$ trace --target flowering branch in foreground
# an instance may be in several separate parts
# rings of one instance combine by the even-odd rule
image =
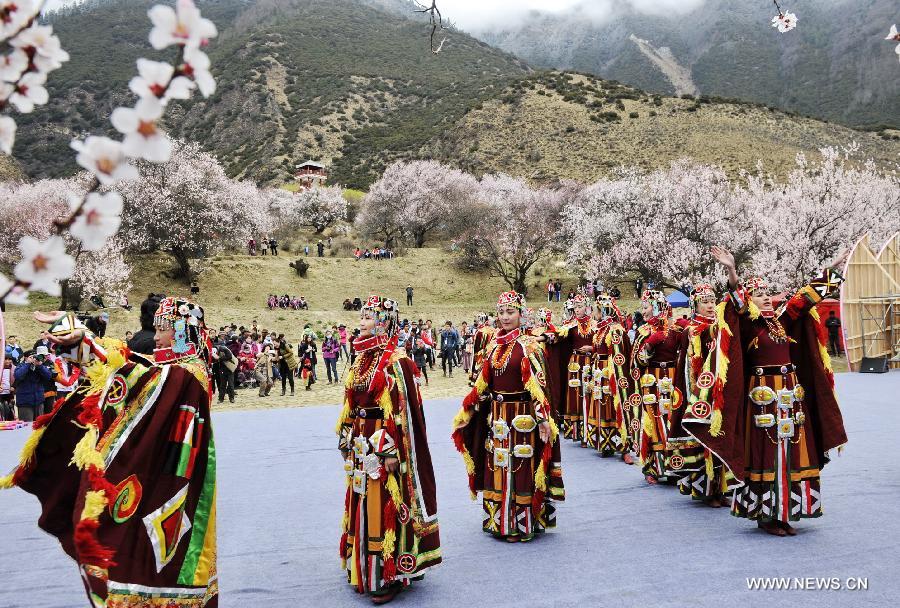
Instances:
[[[18,245],[23,258],[14,268],[14,281],[0,275],[0,301],[26,303],[29,288],[53,295],[60,294],[59,282],[72,276],[75,269],[74,259],[66,253],[64,235],[68,232],[84,251],[98,251],[115,235],[121,222],[122,198],[115,192],[100,194],[99,189],[138,177],[138,170],[128,161],[139,158],[154,163],[166,162],[171,154],[172,144],[159,125],[169,99],[189,99],[195,87],[206,98],[215,91],[215,82],[209,70],[210,60],[201,50],[217,33],[215,25],[202,16],[192,0],[177,0],[175,8],[156,4],[147,13],[153,25],[148,40],[156,51],[176,45],[181,50],[175,65],[143,59],[137,61],[138,74],[128,85],[139,98],[134,108],[115,108],[109,120],[122,137],[121,141],[99,136],[90,136],[83,140],[73,140],[71,146],[77,153],[76,162],[95,177],[85,194],[71,203],[71,214],[54,222],[55,234],[43,241],[26,236]],[[21,113],[31,112],[35,106],[47,104],[46,75],[70,59],[50,27],[33,24],[44,3],[35,8],[29,0],[0,0],[0,40],[13,50],[0,57],[0,112],[12,105]],[[0,115],[0,149],[11,154],[16,130],[14,119]]]

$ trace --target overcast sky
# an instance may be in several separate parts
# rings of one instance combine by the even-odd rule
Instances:
[[[444,15],[464,30],[475,31],[489,27],[511,23],[521,19],[531,11],[554,13],[577,12],[591,19],[601,22],[609,18],[616,7],[626,4],[643,13],[659,15],[674,15],[687,13],[704,4],[705,0],[440,0],[438,5]]]

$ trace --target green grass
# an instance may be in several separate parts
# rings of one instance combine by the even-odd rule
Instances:
[[[359,313],[342,311],[343,299],[358,297],[365,300],[371,293],[393,298],[400,302],[401,318],[432,319],[434,323],[471,321],[476,312],[492,310],[499,292],[508,289],[501,279],[480,274],[464,273],[454,267],[451,254],[443,248],[409,249],[406,254],[391,260],[360,260],[344,257],[304,258],[311,264],[306,278],[299,278],[288,264],[299,257],[295,254],[284,254],[278,257],[251,257],[237,252],[214,257],[199,279],[199,303],[205,308],[207,321],[214,328],[227,324],[249,325],[255,318],[262,328],[284,333],[295,342],[308,322],[316,331],[340,322],[355,327]],[[137,308],[149,292],[186,296],[190,293],[187,285],[173,282],[164,275],[174,264],[167,255],[154,254],[134,258],[133,288],[128,298],[135,307],[130,313],[120,309],[111,310],[109,336],[124,337],[125,331],[139,329]],[[58,305],[57,299],[37,295],[29,307],[11,307],[6,315],[8,331],[23,338],[23,343],[32,343],[40,330],[39,324],[31,319],[31,310],[52,309]],[[543,289],[549,275],[561,277],[567,289],[574,285],[574,279],[558,266],[558,260],[548,258],[536,267],[537,274],[531,278],[530,301],[536,307],[542,306],[546,297]],[[268,293],[304,295],[310,304],[310,311],[268,310],[266,300]],[[410,284],[415,288],[414,306],[406,308],[405,287]],[[297,248],[301,248],[307,238],[312,246],[316,240],[310,235],[293,239]],[[553,304],[554,309],[561,312],[561,304]]]

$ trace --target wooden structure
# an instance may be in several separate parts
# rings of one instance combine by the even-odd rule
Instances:
[[[324,185],[328,177],[328,173],[325,165],[309,160],[308,160],[303,163],[296,166],[295,178],[299,183],[301,191]]]
[[[862,357],[888,358],[891,368],[900,368],[900,233],[896,233],[876,254],[872,248],[866,235],[856,245],[850,255],[846,270],[846,280],[841,291],[841,313],[846,352],[851,371],[858,371]]]

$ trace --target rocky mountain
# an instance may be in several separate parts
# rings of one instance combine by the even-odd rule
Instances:
[[[216,23],[220,33],[208,49],[219,88],[209,100],[198,98],[170,110],[169,132],[174,136],[199,142],[222,161],[230,175],[272,185],[290,181],[294,164],[310,158],[330,165],[332,182],[364,190],[393,159],[435,158],[477,173],[503,171],[542,180],[565,177],[587,181],[611,172],[618,165],[661,166],[685,155],[723,165],[733,174],[755,167],[761,157],[781,168],[789,166],[797,152],[812,152],[822,146],[860,142],[863,154],[886,164],[896,162],[900,148],[898,132],[866,133],[778,111],[773,107],[706,96],[677,99],[591,76],[534,69],[516,57],[453,29],[440,55],[430,53],[427,27],[406,0],[208,0],[199,2],[204,14]],[[76,170],[69,142],[74,135],[109,132],[108,116],[114,107],[134,102],[127,88],[137,57],[160,58],[147,44],[149,0],[90,0],[49,16],[72,60],[49,77],[50,104],[21,119],[14,154],[28,177],[66,175]],[[645,55],[633,41],[634,52],[704,90],[703,81],[678,67],[681,48],[660,49],[650,36]],[[798,94],[813,85],[797,83]]]
[[[589,19],[580,11],[549,14],[533,12],[526,18],[503,26],[490,26],[477,34],[482,40],[512,53],[537,66],[587,72],[654,92],[717,95],[757,102],[853,126],[900,125],[900,74],[892,45],[883,40],[891,24],[898,20],[896,0],[791,0],[780,5],[798,15],[797,29],[780,35],[768,22],[776,12],[771,1],[707,0],[690,13],[673,15],[654,15],[637,12],[630,3],[616,2],[613,14],[604,19]]]

